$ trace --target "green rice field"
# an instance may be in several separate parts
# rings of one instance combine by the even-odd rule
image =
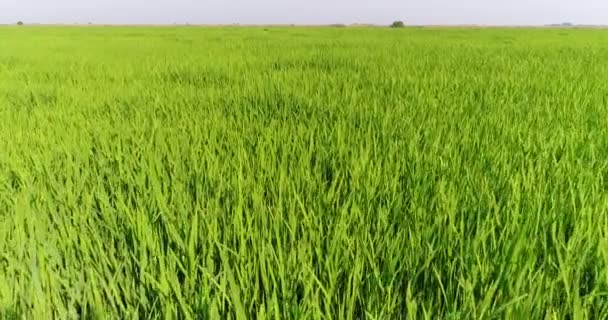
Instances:
[[[0,319],[608,319],[608,30],[576,29],[355,28],[223,27],[0,27]]]

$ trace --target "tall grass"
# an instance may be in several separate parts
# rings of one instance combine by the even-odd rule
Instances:
[[[600,319],[608,317],[608,39],[602,30],[319,29],[259,28],[1,28],[0,33],[0,317],[34,318],[301,319]]]

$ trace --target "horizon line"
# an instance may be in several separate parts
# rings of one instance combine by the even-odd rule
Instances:
[[[317,24],[313,23],[309,24],[297,23],[224,23],[219,24],[209,23],[119,23],[95,23],[91,22],[57,23],[31,22],[23,22],[19,25],[19,21],[14,23],[0,23],[0,26],[19,26],[24,27],[31,26],[87,26],[130,27],[177,27],[181,26],[190,27],[389,27],[391,24],[365,23],[321,23]],[[559,27],[566,28],[603,27],[608,27],[608,24],[581,24],[565,23],[543,24],[479,24],[472,23],[468,24],[407,24],[402,28],[415,27],[503,27],[507,28],[512,27],[516,28],[527,27],[551,27],[555,28]]]

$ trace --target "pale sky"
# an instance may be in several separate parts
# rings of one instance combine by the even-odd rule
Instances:
[[[11,24],[21,20],[27,23],[63,23],[160,24],[184,23],[199,24],[293,24],[365,23],[388,24],[395,20],[402,20],[409,24],[474,24],[497,25],[537,25],[566,22],[581,24],[608,24],[608,0],[0,0],[0,23]]]

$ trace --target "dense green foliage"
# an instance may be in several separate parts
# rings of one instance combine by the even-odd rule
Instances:
[[[13,316],[38,319],[87,317],[91,318],[370,319],[607,318],[608,307],[608,38],[603,30],[286,28],[4,28],[0,29],[0,318]]]

